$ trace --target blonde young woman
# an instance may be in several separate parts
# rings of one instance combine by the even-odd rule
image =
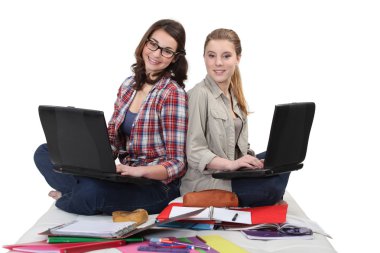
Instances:
[[[247,167],[253,169],[263,167],[264,152],[256,157],[248,154],[249,150],[247,121],[248,111],[242,88],[242,83],[238,66],[240,61],[242,49],[239,37],[233,30],[225,29],[216,29],[207,36],[204,46],[204,59],[207,71],[207,77],[189,91],[189,119],[186,148],[188,164],[188,171],[181,181],[181,194],[208,189],[221,189],[235,192],[239,196],[239,206],[253,206],[270,205],[276,203],[282,199],[288,181],[289,173],[265,178],[251,178],[224,180],[212,178],[211,173],[220,170],[236,170],[242,167]]]

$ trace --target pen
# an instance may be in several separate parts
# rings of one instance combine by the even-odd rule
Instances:
[[[150,238],[149,241],[152,242],[159,242],[171,240],[170,238]]]
[[[235,213],[235,214],[232,219],[232,221],[236,221],[237,217],[238,217],[238,213]]]
[[[169,240],[162,240],[162,242],[169,243],[171,243],[181,245],[185,245],[190,247],[194,249],[195,248],[197,248],[209,250],[212,249],[209,246],[199,245],[187,243],[185,243]]]
[[[195,237],[200,241],[204,243],[206,243],[206,241],[202,238],[200,236],[196,235]]]
[[[157,252],[165,252],[182,253],[189,253],[190,251],[189,249],[179,248],[162,248],[151,246],[140,246],[136,249],[139,251]]]
[[[157,247],[168,248],[190,248],[190,246],[184,245],[179,245],[172,243],[161,243],[153,242],[149,242],[149,246]]]

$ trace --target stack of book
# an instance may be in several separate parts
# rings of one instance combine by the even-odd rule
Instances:
[[[48,236],[48,240],[28,243],[5,245],[4,248],[14,251],[23,252],[51,252],[74,253],[81,253],[99,249],[119,247],[125,245],[131,236],[138,233],[164,223],[179,220],[199,213],[204,210],[202,209],[194,211],[157,223],[148,221],[147,223],[137,227],[135,222],[113,222],[109,216],[99,217],[92,219],[91,217],[87,219],[86,216],[68,223],[54,227],[40,233],[40,234]]]

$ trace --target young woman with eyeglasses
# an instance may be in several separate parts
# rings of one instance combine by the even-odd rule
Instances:
[[[282,199],[289,177],[288,173],[277,176],[262,178],[246,178],[227,180],[216,179],[212,177],[212,172],[227,170],[236,170],[242,167],[254,169],[264,167],[261,159],[265,158],[265,154],[251,155],[254,151],[249,150],[247,118],[248,114],[247,104],[244,96],[239,67],[242,49],[239,37],[232,29],[215,29],[207,36],[204,46],[204,60],[207,72],[207,77],[189,91],[189,123],[187,137],[187,153],[188,169],[186,174],[181,181],[181,194],[209,189],[220,189],[235,192],[238,196],[240,206],[252,206],[271,205],[278,202]]]
[[[35,163],[51,187],[55,189],[48,194],[56,200],[56,206],[65,211],[73,213],[89,215],[102,213],[109,214],[116,210],[134,210],[140,208],[146,209],[150,213],[158,213],[173,199],[179,196],[179,179],[185,172],[185,144],[187,128],[187,95],[184,89],[188,66],[185,56],[185,31],[182,25],[174,20],[164,19],[156,22],[145,33],[135,51],[136,64],[131,65],[134,75],[126,79],[119,88],[113,114],[108,126],[109,137],[114,158],[119,158],[120,163],[116,166],[117,172],[123,175],[153,179],[154,183],[146,185],[141,185],[129,183],[118,183],[55,173],[51,164],[46,144],[40,145],[35,154]]]

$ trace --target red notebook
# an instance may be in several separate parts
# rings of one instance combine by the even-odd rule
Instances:
[[[79,253],[108,248],[112,248],[121,246],[127,243],[123,240],[115,240],[113,241],[92,242],[70,243],[61,243],[49,244],[45,241],[42,241],[27,243],[8,245],[2,246],[5,248],[13,251],[24,252],[46,252],[69,253]]]
[[[283,223],[286,221],[286,217],[288,205],[286,204],[282,204],[280,205],[264,206],[260,207],[246,208],[230,208],[230,210],[247,211],[251,213],[251,224],[272,223]],[[173,206],[183,206],[183,203],[171,203],[156,217],[157,221],[163,221],[169,218],[172,210]],[[208,222],[211,223],[215,223],[215,220],[210,219]],[[204,222],[206,221],[201,221]]]

